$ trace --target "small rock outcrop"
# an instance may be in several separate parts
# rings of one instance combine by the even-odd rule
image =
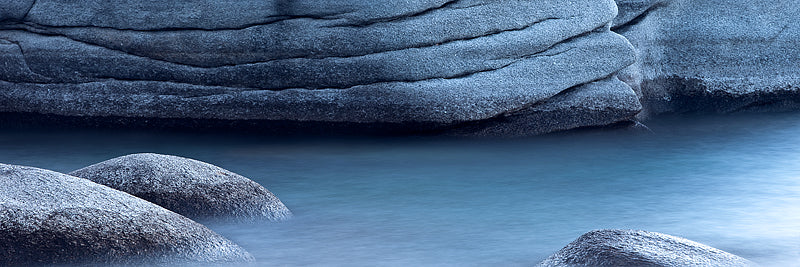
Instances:
[[[698,266],[712,267],[753,266],[752,262],[738,256],[686,239],[659,233],[636,230],[594,230],[583,235],[542,262],[537,266],[544,267],[575,267],[579,266],[612,267],[641,266],[664,267],[673,267]]]
[[[210,164],[195,160],[176,156],[147,153],[140,153],[119,157],[102,162],[72,172],[69,174],[87,179],[136,196],[188,217],[196,219],[206,219],[210,218],[252,220],[266,219],[272,221],[280,221],[291,217],[291,212],[276,196],[259,184],[240,175]]]
[[[254,122],[268,129],[294,123],[319,126],[344,125],[368,128],[373,125],[431,132],[458,128],[470,122],[489,121],[523,110],[550,109],[540,105],[572,105],[569,91],[606,79],[635,61],[633,48],[626,39],[608,29],[618,11],[614,1],[509,0],[499,1],[469,0],[370,1],[360,0],[323,1],[248,0],[220,2],[216,0],[176,0],[164,2],[90,0],[74,1],[38,0],[31,6],[2,2],[0,8],[14,11],[0,26],[0,113],[46,114],[71,117],[118,119],[156,119],[174,122],[202,120],[229,122]],[[482,130],[481,135],[514,131],[514,135],[526,135],[631,120],[641,107],[627,102],[591,102],[594,97],[580,99],[599,109],[552,112],[538,112],[519,123],[541,118],[545,122]],[[624,100],[635,94],[632,89],[619,82],[597,94],[603,99],[609,91]],[[562,113],[572,117],[559,124]],[[597,113],[607,107],[615,111]]]
[[[239,246],[194,221],[146,201],[88,180],[37,168],[0,164],[0,246],[0,266],[20,266],[44,264],[163,264],[186,262],[216,263],[253,261],[253,257]]]

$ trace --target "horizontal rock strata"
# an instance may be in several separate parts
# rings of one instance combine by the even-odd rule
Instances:
[[[73,2],[39,0],[32,4],[0,4],[9,10],[0,16],[0,112],[23,112],[69,116],[284,121],[307,122],[429,124],[444,130],[469,122],[489,120],[532,108],[562,98],[566,107],[575,101],[565,93],[591,83],[593,88],[633,62],[635,53],[627,40],[608,30],[617,10],[614,1],[520,1],[436,0],[406,2],[388,1],[173,1],[169,3],[116,0],[112,3],[97,0]],[[577,119],[560,124],[550,115],[540,115],[546,122],[517,126],[516,134],[538,133],[629,120],[639,109],[638,102],[586,102],[581,104],[611,111],[623,105],[626,112],[609,112],[586,115],[580,109],[570,113]],[[609,92],[624,100],[631,89],[614,85],[585,93],[598,95],[583,99],[605,98]]]

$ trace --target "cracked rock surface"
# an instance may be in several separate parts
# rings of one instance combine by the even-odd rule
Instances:
[[[146,201],[88,180],[37,168],[0,164],[0,246],[0,266],[21,266],[45,264],[103,264],[144,265],[186,262],[217,263],[253,261],[253,257],[238,245],[189,219]]]
[[[291,212],[275,195],[259,184],[240,175],[207,163],[182,157],[149,153],[143,153],[122,156],[79,169],[70,173],[70,175],[87,179],[133,195],[185,216],[195,219],[206,219],[215,218],[226,219],[282,221],[292,216]]]
[[[702,266],[711,267],[756,266],[751,262],[738,256],[686,239],[659,233],[636,230],[597,230],[586,233],[542,262],[537,266],[544,267],[593,266],[597,267],[612,266],[644,266],[661,267]]]
[[[800,14],[800,4],[796,0],[780,1],[746,1],[734,0],[712,1],[668,0],[617,0],[620,12],[612,29],[629,39],[637,50],[637,62],[619,76],[640,92],[645,110],[642,115],[670,112],[715,112],[724,113],[740,111],[783,111],[800,109],[800,25],[796,22]]]
[[[98,0],[76,1],[38,0],[31,4],[1,4],[7,11],[0,19],[0,112],[20,112],[69,116],[242,120],[321,122],[424,124],[437,128],[459,128],[462,123],[489,120],[541,105],[585,85],[606,80],[635,61],[631,43],[608,29],[618,10],[612,0],[573,1],[471,0],[378,1],[275,0],[269,1],[160,1]],[[640,105],[621,102],[591,110],[570,111],[569,98],[560,109],[578,119],[568,124],[551,125],[546,123],[515,127],[523,135],[630,120],[640,109]],[[598,92],[600,98],[613,88],[622,100],[633,92],[618,83]],[[584,103],[590,106],[608,102]]]

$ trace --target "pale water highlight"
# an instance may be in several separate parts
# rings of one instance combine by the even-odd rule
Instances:
[[[284,223],[242,224],[205,222],[207,226],[241,245],[255,256],[259,265],[278,266],[532,266],[589,230],[604,228],[631,228],[676,235],[716,247],[767,266],[788,266],[800,263],[800,114],[792,113],[713,116],[672,116],[656,118],[646,123],[654,132],[596,131],[507,140],[437,138],[427,137],[338,139],[330,138],[293,138],[238,134],[14,130],[0,131],[0,162],[32,166],[66,172],[128,153],[151,152],[190,157],[223,167],[255,180],[276,194],[296,215]]]

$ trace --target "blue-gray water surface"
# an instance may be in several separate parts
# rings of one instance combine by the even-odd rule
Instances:
[[[0,162],[38,167],[67,172],[117,156],[140,152],[153,152],[190,157],[221,166],[255,180],[274,192],[296,215],[284,223],[239,224],[206,222],[209,227],[241,245],[255,256],[259,265],[280,266],[532,266],[589,230],[603,228],[633,228],[676,235],[716,247],[768,266],[787,266],[800,264],[800,113],[719,115],[715,116],[665,116],[647,122],[653,133],[618,131],[591,131],[522,139],[500,140],[420,137],[335,139],[331,138],[285,138],[242,134],[60,130],[0,130]]]

